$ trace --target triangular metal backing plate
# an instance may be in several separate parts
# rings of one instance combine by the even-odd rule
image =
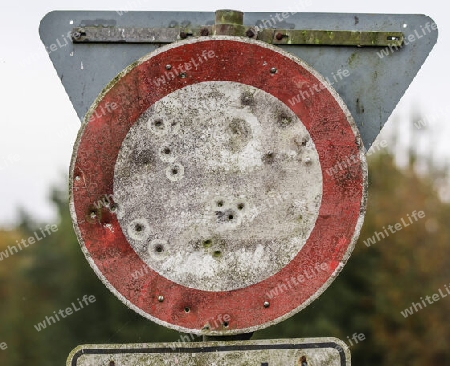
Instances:
[[[329,80],[348,106],[358,126],[366,149],[370,147],[436,43],[438,36],[437,30],[429,29],[434,20],[424,15],[350,14],[326,13],[289,13],[289,18],[276,24],[276,28],[293,29],[377,31],[404,32],[406,43],[400,50],[378,47],[309,46],[289,45],[279,46],[285,50],[301,58]],[[40,26],[40,35],[60,79],[80,119],[83,118],[88,109],[105,86],[121,71],[136,60],[160,46],[152,44],[72,44],[68,35],[74,27],[93,25],[125,27],[136,27],[167,28],[174,25],[186,25],[197,26],[214,24],[215,15],[211,12],[128,12],[124,13],[107,11],[56,11],[48,14],[42,19]],[[275,13],[244,13],[244,25],[261,25],[263,20],[274,19]],[[350,71],[350,76],[342,78],[337,76],[338,69]]]

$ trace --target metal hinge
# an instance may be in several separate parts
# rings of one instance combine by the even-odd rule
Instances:
[[[78,27],[73,29],[72,38],[74,43],[130,43],[165,44],[192,37],[219,35],[241,36],[277,45],[317,45],[371,47],[401,47],[404,41],[404,34],[400,32],[366,31],[345,31],[280,29],[268,28],[261,29],[255,26],[243,26],[243,12],[228,10],[217,10],[216,14],[215,25],[188,28],[158,28],[95,26]]]

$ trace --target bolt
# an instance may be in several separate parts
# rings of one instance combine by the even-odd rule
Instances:
[[[159,302],[163,302],[164,301],[164,297],[160,295],[159,297],[158,295],[158,300]]]
[[[73,32],[72,34],[72,38],[76,40],[80,38],[81,38],[81,33],[79,32]]]
[[[187,38],[187,33],[185,32],[180,32],[180,38],[183,39]]]
[[[277,33],[276,35],[276,39],[280,41],[281,40],[285,37],[284,36],[282,33]]]
[[[274,67],[273,66],[270,70],[271,73],[273,74],[277,73],[277,69]]]
[[[169,64],[168,64],[165,66],[166,70],[169,70],[173,67]]]
[[[255,35],[254,31],[252,29],[248,29],[246,32],[246,36],[250,38],[253,38]]]
[[[202,28],[200,32],[201,36],[208,36],[209,34],[209,30],[206,28]]]
[[[264,302],[264,307],[267,308],[270,306],[270,303],[267,301]]]

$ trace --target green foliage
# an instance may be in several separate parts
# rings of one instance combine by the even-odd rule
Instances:
[[[450,365],[450,351],[447,346],[450,337],[449,312],[450,296],[405,319],[399,312],[426,295],[431,295],[450,282],[450,272],[447,255],[450,232],[450,206],[441,202],[430,179],[417,177],[412,168],[402,170],[396,167],[392,156],[386,153],[374,155],[370,162],[369,200],[365,222],[360,239],[351,258],[340,275],[325,293],[302,312],[284,322],[255,334],[253,339],[270,338],[332,336],[345,341],[355,333],[363,333],[367,339],[350,347],[354,365]],[[130,310],[111,294],[98,279],[83,256],[73,230],[66,197],[55,189],[50,196],[59,213],[58,231],[17,254],[0,262],[0,342],[8,343],[8,349],[0,352],[0,364],[14,366],[29,365],[63,365],[70,351],[77,345],[89,343],[123,343],[177,341],[179,334],[149,322]],[[64,309],[84,295],[95,295],[97,302],[38,333],[33,326],[60,309]],[[384,226],[396,223],[415,210],[427,213],[424,219],[368,247],[362,242]],[[23,213],[23,222],[16,231],[0,232],[0,252],[21,239],[31,237],[34,231],[46,225],[34,227]]]

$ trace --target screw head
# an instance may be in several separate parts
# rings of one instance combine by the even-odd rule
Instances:
[[[264,307],[267,308],[270,306],[270,303],[267,301],[264,302]]]
[[[277,69],[274,67],[273,66],[270,70],[271,73],[273,74],[277,73]]]
[[[164,298],[161,294],[159,297],[158,295],[158,300],[159,302],[163,302],[164,300]]]
[[[81,33],[79,32],[73,32],[72,34],[72,38],[74,39],[78,39],[81,38]]]
[[[165,66],[166,70],[169,70],[173,67],[169,64],[168,64]]]
[[[282,33],[277,33],[276,36],[277,41],[278,40],[282,40],[284,36]]]

